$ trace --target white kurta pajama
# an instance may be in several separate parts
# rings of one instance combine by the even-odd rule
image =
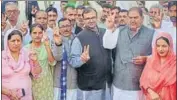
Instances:
[[[139,87],[139,78],[143,69],[143,66],[139,66],[132,63],[132,58],[137,56],[141,54],[142,56],[151,54],[151,49],[152,51],[151,45],[154,31],[147,28],[143,26],[140,28],[135,36],[132,36],[131,32],[127,26],[118,29],[112,33],[111,31],[107,30],[103,38],[103,44],[104,48],[111,49],[117,48],[116,49],[116,58],[113,71],[113,84],[112,88],[113,94],[112,93],[113,100],[144,100],[144,96],[142,92]]]

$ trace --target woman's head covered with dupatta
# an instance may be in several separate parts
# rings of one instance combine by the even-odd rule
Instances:
[[[14,29],[7,31],[7,32],[4,39],[4,45],[5,51],[16,52],[20,52],[21,48],[22,48],[22,44],[23,38],[22,34],[19,30],[15,30]]]
[[[159,58],[163,58],[161,57],[165,58],[168,57],[172,55],[174,55],[173,46],[173,41],[171,35],[168,33],[160,32],[162,33],[159,33],[156,39],[156,42],[153,49],[153,54],[152,52],[153,57]]]

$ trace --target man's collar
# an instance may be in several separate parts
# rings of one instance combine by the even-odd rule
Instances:
[[[135,37],[133,36],[137,35],[137,32],[138,34],[141,30],[143,26],[142,24],[140,27],[135,30],[137,31],[132,31],[129,26],[129,29],[130,33],[128,34],[132,37]]]

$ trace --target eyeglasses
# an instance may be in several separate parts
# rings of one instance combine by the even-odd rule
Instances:
[[[96,18],[97,17],[93,17],[89,18],[83,18],[88,21],[89,20],[95,20]]]
[[[13,13],[13,14],[17,14],[18,10],[10,10],[6,11],[6,14],[9,15]]]
[[[168,8],[168,5],[163,5],[164,8]]]

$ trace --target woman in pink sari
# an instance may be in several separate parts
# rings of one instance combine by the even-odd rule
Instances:
[[[140,86],[146,96],[146,100],[176,100],[176,56],[173,50],[173,46],[172,37],[167,33],[159,33],[159,34],[156,39],[156,43],[154,46],[152,56],[147,59],[146,65],[141,76],[140,81]]]
[[[9,30],[6,34],[4,40],[4,49],[2,52],[2,100],[32,100],[32,95],[31,88],[32,90],[31,79],[30,74],[35,78],[39,77],[39,75],[41,72],[41,68],[37,60],[37,55],[32,51],[29,52],[22,48],[22,37],[23,39],[21,32],[17,30]]]

